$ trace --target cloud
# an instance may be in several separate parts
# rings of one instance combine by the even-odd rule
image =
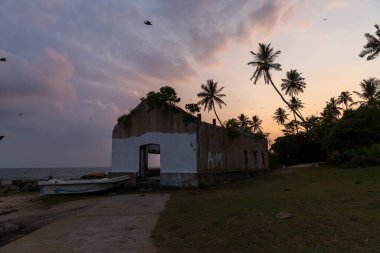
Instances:
[[[236,36],[239,42],[245,42],[249,41],[252,35],[259,33],[263,33],[267,35],[271,35],[280,24],[283,24],[291,18],[294,14],[294,7],[288,5],[282,0],[270,0],[266,1],[262,1],[262,5],[258,8],[249,13],[246,17],[241,20],[238,27]]]

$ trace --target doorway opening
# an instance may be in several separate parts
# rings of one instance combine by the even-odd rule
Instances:
[[[142,179],[147,178],[155,178],[159,179],[160,175],[161,167],[160,158],[160,145],[158,144],[148,144],[140,147],[140,166],[139,175]]]

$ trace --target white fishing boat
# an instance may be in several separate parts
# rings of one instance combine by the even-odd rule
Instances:
[[[39,181],[38,184],[39,191],[42,195],[63,194],[69,194],[90,193],[104,191],[113,189],[121,186],[131,177],[127,176],[122,176],[120,177],[111,178],[93,179],[80,179],[76,180],[52,179],[45,181]]]

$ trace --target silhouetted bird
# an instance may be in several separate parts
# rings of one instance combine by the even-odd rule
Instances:
[[[2,140],[4,137],[5,136],[0,136],[0,140]]]
[[[145,20],[144,24],[147,25],[152,25],[151,21],[147,20]]]
[[[325,19],[322,20],[327,21],[326,17]]]
[[[23,113],[19,113],[19,116],[23,116]]]
[[[0,62],[1,61],[5,62],[6,60],[6,58],[0,58]]]

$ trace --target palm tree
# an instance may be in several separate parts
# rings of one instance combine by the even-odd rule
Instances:
[[[293,96],[289,102],[290,106],[289,108],[293,113],[294,119],[294,123],[296,127],[296,131],[298,134],[298,122],[296,118],[295,111],[297,111],[299,112],[304,106],[301,100]]]
[[[239,127],[245,130],[247,130],[248,126],[250,125],[251,121],[250,121],[248,116],[242,113],[243,114],[241,114],[237,117],[239,125]]]
[[[349,101],[350,102],[352,103],[353,101],[351,93],[348,91],[344,91],[339,95],[337,100],[338,104],[344,104],[345,106],[345,110],[347,110],[351,105],[352,104],[348,105]]]
[[[326,101],[326,105],[322,113],[322,116],[328,121],[336,121],[339,117],[341,113],[342,108],[338,106],[339,104],[337,100],[333,97],[327,102]]]
[[[267,45],[259,42],[259,48],[258,53],[250,52],[253,56],[253,61],[249,62],[248,65],[252,65],[256,68],[250,80],[255,79],[253,84],[256,84],[259,78],[263,76],[266,84],[270,83],[286,105],[290,108],[291,107],[277,88],[272,81],[270,71],[272,70],[281,71],[281,64],[275,62],[276,59],[281,52],[282,51],[278,51],[274,52],[270,44]],[[315,137],[324,149],[326,150],[321,140],[316,133],[312,127],[310,129]],[[298,112],[292,109],[295,114],[301,119],[303,123],[307,123],[306,122],[302,115]]]
[[[297,70],[291,70],[286,73],[286,79],[281,79],[282,81],[281,87],[284,92],[285,89],[285,94],[293,97],[298,95],[298,93],[303,93],[303,89],[306,87],[306,83],[304,81],[305,78],[301,77],[302,73],[298,73]]]
[[[375,24],[376,32],[375,31],[376,36],[366,33],[364,34],[365,38],[366,36],[367,42],[363,47],[365,48],[360,52],[359,56],[362,57],[366,56],[367,54],[367,60],[372,60],[376,58],[379,55],[380,51],[380,30],[379,25]]]
[[[222,108],[222,105],[226,105],[226,104],[222,99],[225,95],[226,94],[221,94],[221,92],[224,88],[225,87],[218,88],[217,86],[218,82],[214,82],[213,79],[207,80],[206,86],[205,84],[201,84],[202,91],[196,95],[202,99],[197,103],[200,105],[204,106],[204,110],[208,109],[208,113],[212,110],[213,110],[221,126],[224,126],[220,120],[216,112],[215,107],[215,103],[220,107],[218,108]]]
[[[251,120],[250,124],[254,133],[258,132],[262,132],[262,128],[261,126],[262,122],[257,115],[253,115],[252,118],[252,122]]]
[[[277,108],[274,114],[273,118],[276,122],[276,123],[280,125],[284,125],[286,120],[288,120],[288,113],[287,115],[286,110],[280,107],[278,108]]]
[[[380,80],[379,80],[375,78],[369,78],[368,80],[364,79],[360,84],[360,88],[361,86],[362,93],[361,93],[354,91],[354,93],[364,100],[363,101],[359,101],[356,103],[365,104],[371,103],[374,101],[378,99],[380,99]]]

